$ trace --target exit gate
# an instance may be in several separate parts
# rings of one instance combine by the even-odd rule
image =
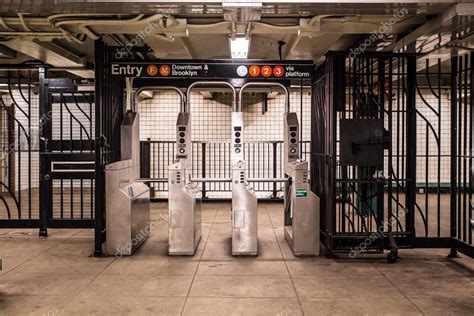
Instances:
[[[78,92],[77,87],[71,79],[45,79],[40,82],[40,87],[43,91],[42,95],[45,99],[40,104],[40,219],[40,236],[47,236],[46,227],[67,228],[94,228],[94,192],[95,170],[94,137],[94,94],[90,92]]]
[[[72,79],[63,79],[47,78],[48,66],[40,64],[28,65],[20,66],[0,65],[0,79],[7,88],[8,93],[0,95],[0,144],[2,149],[0,163],[0,228],[40,228],[40,236],[47,236],[47,228],[94,228],[95,200],[94,194],[95,180],[95,110],[93,89],[81,92]]]

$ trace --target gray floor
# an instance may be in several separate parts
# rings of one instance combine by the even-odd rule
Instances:
[[[270,315],[373,314],[441,314],[474,314],[474,289],[472,260],[466,258],[448,261],[445,250],[401,250],[401,260],[395,265],[387,264],[384,257],[372,256],[356,260],[300,259],[294,257],[283,238],[282,204],[259,204],[259,256],[255,258],[233,258],[230,254],[230,204],[203,204],[203,240],[195,257],[170,257],[166,256],[167,240],[166,220],[162,221],[152,233],[151,237],[133,257],[117,259],[113,257],[98,259],[88,257],[91,252],[93,239],[91,230],[51,230],[47,240],[38,240],[36,230],[0,230],[0,255],[3,259],[4,269],[0,275],[0,314],[68,315],[73,314],[173,314],[232,315],[266,314]],[[159,218],[166,213],[166,204],[153,204],[152,218]]]

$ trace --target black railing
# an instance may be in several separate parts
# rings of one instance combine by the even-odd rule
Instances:
[[[247,165],[248,178],[252,181],[253,188],[267,198],[276,199],[280,198],[283,187],[281,182],[275,180],[284,177],[282,160],[283,150],[283,141],[250,141],[245,144],[244,154]],[[220,179],[227,179],[231,177],[230,154],[230,142],[205,142],[195,141],[193,145],[192,175],[194,178],[217,179],[203,182],[201,186],[203,198],[210,198],[213,192],[230,192],[230,183],[216,180]],[[141,177],[150,179],[149,185],[153,193],[168,192],[168,167],[173,162],[175,154],[175,141],[141,141]],[[303,159],[309,159],[310,141],[301,141]]]

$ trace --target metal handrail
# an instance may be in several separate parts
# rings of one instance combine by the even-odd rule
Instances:
[[[235,87],[231,84],[225,81],[198,81],[193,83],[187,88],[186,97],[186,104],[184,113],[185,112],[189,112],[190,108],[189,104],[190,102],[190,97],[191,91],[194,87],[199,86],[205,85],[220,86],[225,86],[231,89],[232,91],[233,102],[232,106],[233,108],[236,106],[237,102],[237,95]]]
[[[180,103],[181,101],[180,107],[180,111],[183,112],[185,111],[186,98],[184,94],[178,87],[172,86],[146,86],[137,90],[134,95],[134,100],[135,104],[139,104],[138,98],[141,92],[146,91],[155,91],[170,90],[174,91],[178,93],[180,97]]]
[[[279,87],[284,90],[285,96],[285,112],[288,113],[290,112],[290,104],[289,100],[290,96],[288,88],[284,85],[280,83],[276,82],[250,82],[245,84],[240,88],[238,102],[239,102],[238,107],[233,111],[236,112],[242,112],[243,110],[243,104],[242,106],[243,99],[242,94],[243,96],[243,91],[247,88],[253,86],[274,87],[274,86]]]

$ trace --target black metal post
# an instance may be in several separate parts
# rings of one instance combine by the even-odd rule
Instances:
[[[380,119],[384,120],[385,116],[384,108],[385,106],[385,73],[386,59],[382,57],[378,59],[378,85],[379,83],[378,92],[378,114],[377,114]],[[381,233],[384,232],[385,227],[384,222],[384,184],[379,182],[376,186],[377,194],[376,200],[377,202],[376,208],[377,210],[377,225],[376,230]],[[385,249],[384,248],[384,238],[380,238],[378,242],[381,250]],[[377,170],[383,170],[383,165],[381,166],[377,166]],[[389,72],[390,79],[391,81],[391,72]],[[391,130],[388,132],[391,133]],[[416,77],[416,71],[415,74]],[[390,197],[387,198],[390,199]]]
[[[51,133],[50,124],[43,124],[40,131],[40,143],[39,177],[40,175],[39,184],[39,237],[47,237],[47,225],[50,203],[51,196],[50,187],[50,181],[48,173],[48,165],[44,155],[40,155],[48,150],[48,143]],[[46,68],[42,66],[39,70],[39,120],[46,117],[48,114],[48,89],[46,83]]]
[[[304,123],[303,114],[303,81],[301,78],[300,85],[300,127],[300,147],[299,145],[300,151],[300,158],[304,157],[303,156],[303,149],[302,145],[303,137],[303,121]]]
[[[140,177],[143,178],[150,178],[151,173],[150,166],[151,149],[151,145],[149,141],[144,141],[140,142]]]
[[[407,147],[406,186],[406,204],[407,210],[406,219],[407,231],[410,232],[411,243],[413,244],[416,236],[415,225],[415,214],[416,192],[416,139],[417,135],[416,116],[416,86],[417,82],[416,63],[416,56],[407,56],[407,86],[406,90],[407,95],[406,106],[406,141]]]
[[[10,114],[9,116],[7,112],[7,119],[8,147],[6,148],[15,148],[15,119],[14,121],[15,113],[15,106],[10,106],[4,110],[8,111]],[[8,188],[15,188],[15,152],[11,150],[8,150],[7,155],[7,163],[8,163],[7,167],[8,177]]]
[[[452,56],[451,59],[451,126],[451,169],[450,198],[450,235],[453,239],[457,237],[457,183],[457,135],[457,119],[458,115],[457,110],[458,105],[457,98],[457,87],[458,65],[458,56]],[[456,256],[456,249],[451,248],[450,256]]]
[[[467,243],[472,244],[473,231],[472,220],[474,221],[473,214],[472,195],[474,188],[474,167],[472,158],[474,153],[474,117],[473,112],[474,114],[474,52],[471,52],[470,57],[470,88],[469,86],[470,103],[470,151],[468,155],[469,157],[470,174],[469,195],[470,206],[469,211],[469,230],[468,235],[469,237]]]
[[[202,145],[202,159],[201,164],[202,164],[201,168],[202,174],[202,178],[205,178],[206,176],[206,143],[203,142]],[[202,199],[206,199],[207,198],[206,193],[206,182],[203,182],[202,185]]]
[[[275,142],[272,143],[273,151],[273,167],[272,174],[274,179],[278,178],[277,177],[277,143]],[[277,199],[277,183],[275,182],[273,182],[273,190],[272,199]]]
[[[104,88],[104,77],[105,73],[104,69],[105,55],[105,46],[101,38],[95,41],[94,49],[95,59],[95,145],[95,198],[95,227],[94,225],[95,232],[94,236],[95,240],[94,247],[94,257],[99,257],[103,255],[102,245],[104,241],[105,213],[105,175],[102,163],[102,133],[101,124],[103,119],[104,95],[103,86]]]

